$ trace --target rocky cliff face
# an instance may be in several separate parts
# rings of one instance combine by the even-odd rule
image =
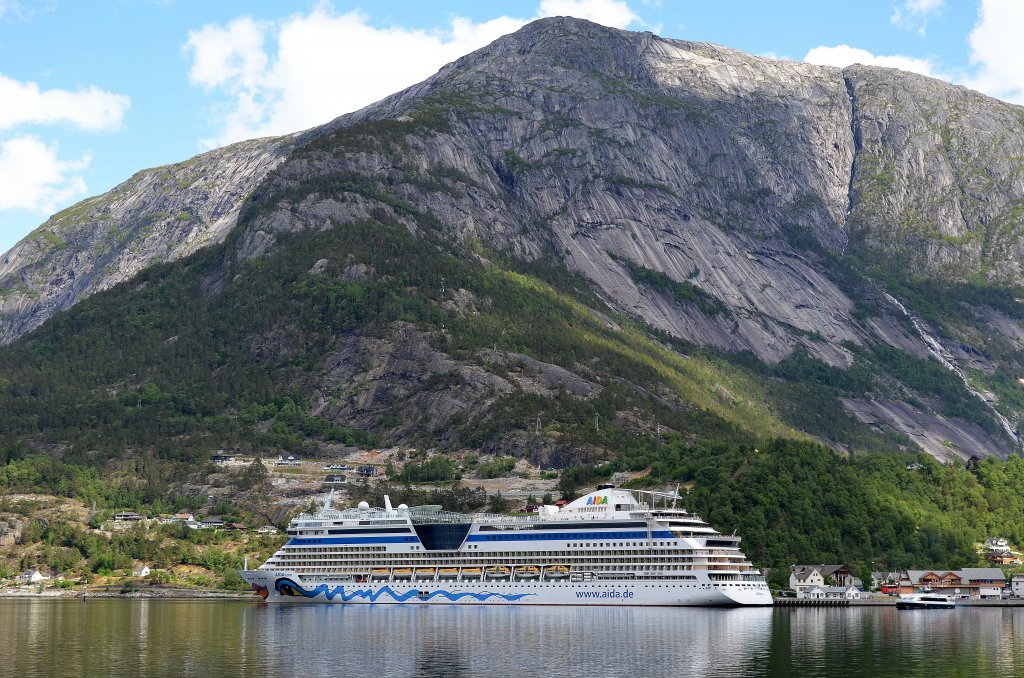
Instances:
[[[940,352],[957,360],[970,387],[1015,422],[1016,385],[1003,379],[1002,392],[976,375],[1021,370],[1019,326],[1004,310],[981,302],[947,324],[886,296],[871,272],[935,281],[1017,284],[1022,270],[1024,111],[923,76],[863,66],[841,69],[762,59],[720,47],[619,31],[572,19],[540,20],[450,65],[425,82],[292,140],[249,141],[170,168],[143,172],[111,193],[59,213],[0,261],[0,340],[9,341],[88,293],[126,279],[147,263],[178,256],[225,237],[248,194],[233,258],[243,260],[269,253],[283,234],[387,216],[416,233],[428,228],[462,244],[478,243],[515,259],[548,261],[583,275],[609,306],[679,338],[726,353],[747,352],[775,365],[799,348],[831,367],[849,368],[859,351],[880,343],[920,357]],[[939,457],[1009,452],[1009,436],[948,415],[903,383],[886,381],[877,392],[843,400],[850,412],[871,425],[899,430]],[[469,381],[491,390],[508,386],[482,378]],[[390,389],[383,353],[378,382]],[[387,353],[411,344],[401,339]]]
[[[5,344],[38,326],[55,312],[68,308],[81,298],[125,281],[150,264],[177,259],[209,244],[221,241],[234,225],[243,200],[283,158],[288,139],[260,139],[212,151],[175,165],[142,171],[108,193],[84,201],[55,215],[0,258],[0,344]]]

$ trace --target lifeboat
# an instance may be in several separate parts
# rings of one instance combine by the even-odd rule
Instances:
[[[485,576],[489,579],[509,579],[511,575],[511,571],[509,567],[503,566],[492,566],[485,569]]]
[[[435,578],[436,574],[436,569],[431,567],[429,568],[417,568],[415,574],[415,578],[418,580],[430,580]]]
[[[385,568],[375,568],[371,570],[371,580],[386,580],[390,578],[391,573],[389,569]]]
[[[524,566],[515,569],[515,578],[522,580],[528,580],[537,579],[540,574],[539,568],[535,566]]]
[[[477,567],[470,567],[462,569],[462,580],[478,580],[482,577],[482,572],[481,568]]]
[[[458,568],[449,567],[447,568],[441,568],[438,573],[438,578],[440,579],[447,580],[456,579],[459,573]]]
[[[396,568],[393,572],[393,577],[397,580],[402,579],[407,580],[412,578],[412,568]]]
[[[556,566],[549,566],[545,568],[544,575],[546,579],[553,580],[559,580],[567,578],[569,575],[569,567],[562,565],[558,565]]]

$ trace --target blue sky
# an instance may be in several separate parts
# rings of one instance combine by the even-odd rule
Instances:
[[[916,71],[962,84],[1014,103],[1024,103],[1024,0],[862,0],[858,3],[794,0],[514,0],[500,3],[434,0],[349,1],[127,0],[0,0],[0,254],[53,213],[86,197],[105,192],[140,169],[181,161],[205,150],[246,138],[291,132],[317,125],[425,78],[446,63],[538,17],[570,14],[615,27],[652,31],[665,37],[712,42],[759,55],[832,64],[873,63]]]

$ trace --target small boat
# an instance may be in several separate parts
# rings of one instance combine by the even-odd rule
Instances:
[[[415,574],[415,578],[418,580],[429,580],[433,579],[436,575],[436,569],[432,567],[428,568],[417,568]]]
[[[949,596],[930,592],[916,594],[903,595],[897,601],[896,605],[898,610],[929,609],[951,609],[955,608],[955,601]]]
[[[462,580],[478,580],[482,577],[482,572],[481,568],[477,567],[470,567],[462,569]]]
[[[569,575],[569,567],[562,565],[557,566],[549,566],[545,568],[544,574],[545,578],[550,580],[561,579],[566,579]]]
[[[540,574],[539,568],[535,566],[524,566],[515,569],[515,577],[522,580],[531,579],[537,579]]]
[[[485,569],[485,574],[488,579],[508,579],[511,575],[511,569],[505,566],[492,566]]]
[[[391,574],[390,570],[386,568],[375,568],[371,570],[371,580],[386,580],[390,578]]]
[[[438,578],[444,580],[449,580],[458,578],[459,571],[458,568],[450,567],[445,568],[441,568],[438,573]]]
[[[412,578],[412,568],[396,568],[393,572],[393,576],[395,580],[402,579],[407,580]]]

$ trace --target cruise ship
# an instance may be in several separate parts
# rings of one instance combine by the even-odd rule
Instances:
[[[720,534],[697,516],[677,507],[678,493],[603,488],[563,506],[539,506],[535,515],[460,514],[441,510],[441,506],[393,507],[386,496],[384,508],[372,508],[365,502],[345,510],[332,510],[330,494],[319,512],[294,517],[288,529],[289,540],[259,568],[239,573],[267,602],[463,604],[730,606],[773,604],[766,581],[739,549],[740,536]]]

